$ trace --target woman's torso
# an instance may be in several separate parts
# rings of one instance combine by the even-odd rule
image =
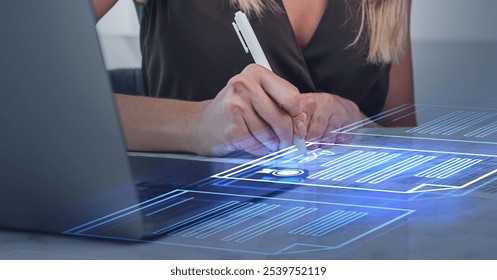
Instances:
[[[195,101],[211,99],[224,87],[229,79],[240,72],[253,61],[250,55],[245,53],[231,23],[236,9],[225,0],[148,0],[144,10],[141,31],[141,43],[143,58],[143,73],[145,92],[150,96],[172,98]],[[300,47],[286,13],[265,13],[261,18],[251,17],[251,23],[265,53],[275,73],[295,85],[302,92],[326,92],[333,93],[354,101],[366,115],[374,115],[382,109],[388,89],[390,65],[380,66],[365,63],[365,56],[356,49],[345,48],[355,39],[353,12],[345,2],[351,2],[353,7],[358,1],[330,0],[314,32],[305,46]],[[276,0],[280,5],[284,10],[282,0]]]

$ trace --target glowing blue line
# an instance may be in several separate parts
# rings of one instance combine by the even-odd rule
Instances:
[[[452,176],[457,173],[462,171],[478,163],[478,161],[471,160],[467,159],[465,159],[455,166],[453,166],[450,168],[448,168],[439,173],[436,177],[438,179],[445,179]]]
[[[465,120],[465,118],[469,118],[476,112],[469,111],[467,111],[463,113],[440,124],[430,127],[427,132],[426,130],[424,133],[437,134],[437,132],[458,123]]]
[[[469,111],[464,113],[456,118],[453,118],[444,123],[441,124],[434,127],[430,130],[430,134],[434,135],[442,133],[444,131],[449,128],[449,129],[455,126],[462,125],[466,122],[467,119],[471,120],[472,118],[477,117],[482,114],[481,113]],[[427,133],[429,132],[424,132]]]
[[[297,216],[300,211],[307,212],[307,210],[303,207],[294,207],[294,208],[279,214],[266,220],[251,226],[247,228],[230,235],[222,239],[222,241],[231,241],[236,238],[235,242],[244,242],[241,240],[248,240],[246,238],[254,235],[262,230],[263,231],[269,228],[269,230],[273,228],[274,225],[280,223],[278,222],[285,221],[290,215],[290,220],[292,214],[297,213]],[[312,208],[314,212],[317,209]]]
[[[439,171],[448,168],[453,165],[456,164],[462,160],[461,158],[452,158],[448,160],[431,168],[424,171],[415,175],[417,177],[421,177],[432,178],[436,177],[437,172],[441,172]]]
[[[471,160],[467,159],[466,162],[460,165],[454,169],[452,170],[448,170],[444,173],[441,174],[436,178],[441,179],[445,179],[472,166],[482,161],[480,160]]]
[[[186,237],[191,236],[196,234],[200,235],[206,232],[212,231],[210,230],[220,224],[227,223],[231,220],[237,219],[238,217],[249,214],[254,210],[257,210],[257,208],[264,208],[265,204],[259,204],[253,205],[247,202],[245,206],[239,208],[235,211],[231,211],[226,213],[214,220],[214,219],[209,220],[203,223],[198,226],[193,227],[188,230],[190,231],[182,235]]]
[[[315,231],[321,227],[322,227],[323,224],[326,224],[333,221],[341,218],[347,215],[348,215],[349,212],[347,211],[341,211],[335,215],[328,216],[327,218],[316,223],[314,223],[312,227],[308,227],[308,228],[304,230],[299,233],[301,235],[309,235],[310,233]],[[337,211],[333,212],[334,213]]]
[[[240,212],[245,212],[253,206],[251,202],[245,202],[238,207],[236,211],[234,210],[227,211],[222,213],[222,215],[217,214],[215,219],[211,218],[203,221],[199,221],[195,226],[191,226],[181,231],[183,237],[189,237],[205,230],[205,229],[209,230],[211,228],[224,221],[229,220],[232,215],[236,216],[240,215]]]
[[[432,156],[425,157],[425,156],[416,155],[396,164],[384,169],[374,173],[356,181],[359,183],[368,182],[372,184],[376,184],[395,176],[404,172],[410,169],[426,162],[437,157]]]
[[[330,132],[338,132],[338,130],[346,129],[350,127],[353,127],[347,131],[353,130],[357,128],[362,126],[367,125],[383,118],[396,114],[413,107],[412,104],[405,104],[400,106],[380,113],[365,119],[359,121],[354,123],[352,123],[341,128],[335,130]],[[405,107],[406,108],[401,108],[401,107]]]
[[[479,132],[478,137],[484,137],[495,132],[497,128],[497,122],[494,122],[490,127],[485,129],[485,130]]]
[[[207,223],[200,227],[196,227],[192,228],[190,232],[183,235],[183,236],[188,237],[197,234],[197,238],[200,238],[205,235],[209,236],[217,232],[218,232],[251,218],[255,215],[257,215],[262,212],[267,212],[266,208],[272,208],[264,204],[259,204],[255,205],[250,205],[241,210],[244,211],[229,212],[220,217],[220,219]],[[223,225],[220,227],[214,228],[219,225]],[[213,231],[214,233],[208,234]],[[263,209],[257,209],[261,207]],[[279,205],[275,206],[278,207]]]
[[[331,165],[334,165],[341,162],[342,161],[350,158],[354,156],[359,155],[363,153],[363,151],[354,151],[338,158],[332,160],[325,163],[321,164],[322,167],[327,167]]]
[[[250,205],[253,203],[248,203],[247,207],[242,207],[242,209],[238,211],[234,211],[228,212],[219,217],[219,219],[208,221],[205,223],[198,225],[200,226],[190,228],[188,232],[181,236],[188,237],[192,236],[197,234],[197,238],[203,235],[209,234],[212,230],[214,228],[214,231],[225,228],[234,222],[229,222],[235,219],[235,223],[241,223],[241,220],[237,220],[241,215],[243,220],[243,215],[250,216],[252,211],[257,210],[258,212],[257,208],[263,208],[267,205],[263,204]],[[218,225],[222,225],[221,227],[215,228]]]
[[[332,250],[337,248],[334,246],[328,246],[312,244],[302,243],[293,243],[281,249],[274,253],[276,255],[281,255],[298,254],[305,253],[322,251],[327,250]],[[298,250],[299,251],[284,252],[294,247],[298,247],[299,246],[312,247],[316,249]]]
[[[272,217],[261,222],[253,225],[249,227],[232,234],[222,239],[222,241],[230,241],[234,239],[239,239],[253,231],[265,226],[270,225],[270,224],[278,221],[279,220],[284,219],[290,215],[301,210],[302,210],[306,209],[303,207],[295,207],[291,209]]]
[[[480,138],[486,137],[490,135],[495,133],[497,130],[497,128],[494,128],[494,129],[483,134],[478,135],[477,137]]]
[[[357,157],[350,160],[342,163],[333,167],[326,169],[329,171],[322,174],[322,175],[320,179],[325,180],[330,178],[336,175],[338,175],[349,170],[351,166],[352,167],[360,166],[361,165],[368,162],[369,158],[373,160],[378,157],[377,153],[375,152],[365,152]]]
[[[338,249],[351,243],[395,222],[400,219],[415,212],[414,210],[382,207],[362,205],[335,203],[316,201],[297,200],[293,199],[275,198],[270,198],[258,196],[253,196],[232,194],[211,192],[201,191],[181,190],[188,193],[208,194],[224,196],[237,197],[263,198],[276,201],[280,201],[297,202],[328,205],[336,205],[384,210],[399,211],[405,212],[405,213],[364,233],[348,240],[348,241],[342,243],[338,246],[320,246],[320,247],[332,249]],[[185,244],[159,241],[144,241],[139,239],[114,237],[92,234],[81,234],[66,232],[63,233],[79,236],[95,237],[113,240],[123,240],[144,243],[148,243],[170,245],[194,248],[213,249],[233,252],[252,253],[266,255],[272,255],[283,254],[284,250],[294,245],[287,246],[283,249],[270,253],[257,251],[243,250],[229,249],[211,246],[206,246]],[[309,251],[305,250],[304,252]]]
[[[375,116],[373,116],[368,119],[351,124],[336,130],[335,130],[331,132],[339,133],[348,132],[359,128],[363,126],[377,121],[396,114],[414,107],[411,105],[409,106],[395,111],[397,108],[393,108],[391,113],[387,113],[388,111],[379,114]],[[398,107],[399,108],[406,105],[408,105],[407,104],[403,105]],[[348,128],[352,126],[354,126],[352,128]]]
[[[489,124],[471,132],[464,135],[465,136],[470,137],[474,136],[479,138],[487,136],[497,131],[497,122],[492,122],[494,123]]]
[[[437,158],[433,156],[429,157],[427,157],[423,159],[419,159],[419,160],[402,167],[402,168],[388,174],[384,174],[384,175],[378,178],[376,178],[369,182],[369,183],[376,184],[382,182],[386,180],[402,173],[412,168],[416,167],[429,161],[435,158]]]
[[[335,210],[335,211],[313,221],[299,227],[290,231],[289,234],[299,234],[304,231],[315,228],[315,227],[324,221],[331,219],[337,215],[338,215],[345,212],[341,210]]]
[[[253,232],[249,235],[238,239],[234,241],[237,243],[243,243],[249,240],[264,234],[276,228],[289,223],[306,215],[318,209],[311,209],[313,208],[302,211],[304,212],[299,213],[295,216],[283,219],[274,224],[269,227],[262,228],[255,232]]]
[[[316,183],[294,182],[290,182],[284,181],[286,182],[275,181],[269,180],[255,179],[240,177],[231,177],[226,179],[245,181],[254,182],[265,182],[265,183],[269,182],[277,184],[293,185],[302,186],[320,187],[331,188],[344,189],[355,190],[370,191],[390,193],[399,194],[404,194],[408,192],[404,191],[400,191],[384,189],[365,188],[361,187],[354,187],[334,185],[327,185]]]
[[[356,237],[344,242],[338,246],[337,245],[337,249],[341,248],[357,240],[374,232],[391,224],[415,212],[415,210],[409,210],[408,212],[393,219],[389,221],[361,234]]]
[[[230,209],[232,208],[228,208],[239,203],[238,201],[231,201],[229,202],[228,202],[213,208],[207,211],[196,215],[174,224],[158,230],[153,233],[156,234],[161,234],[167,231],[172,228],[177,228],[189,223],[189,222],[194,220],[197,219],[201,219],[216,211],[221,210],[221,211],[227,208]]]
[[[331,131],[331,133],[347,132],[361,127],[369,124],[386,117],[390,116],[408,109],[413,107],[412,104],[405,104],[398,107],[385,111],[373,116],[348,125],[343,127],[342,128]],[[400,107],[404,107],[407,106],[406,108],[402,108]]]
[[[316,173],[309,176],[307,177],[311,179],[312,179],[320,176],[335,169],[338,166],[343,165],[344,162],[347,163],[356,159],[352,158],[357,155],[360,155],[364,152],[360,151],[354,151],[338,158],[336,158],[321,165],[322,167],[326,167],[332,165],[334,165],[332,167],[322,170]]]
[[[283,164],[289,163],[290,162],[299,158],[304,158],[304,155],[300,155],[296,156],[290,159],[283,162]],[[315,153],[321,150],[321,148],[318,148],[314,150],[309,152],[309,153],[313,152],[311,153]]]
[[[424,109],[419,109],[421,110],[416,110],[413,112],[397,118],[393,119],[392,122],[395,122],[401,119],[403,119],[412,115],[415,115],[422,111],[424,111]]]
[[[281,206],[279,205],[270,205],[258,210],[238,220],[234,220],[230,222],[225,224],[224,226],[220,227],[213,231],[203,233],[195,238],[203,239],[209,237],[222,231],[229,228],[242,223],[257,216],[264,214]]]
[[[204,216],[188,225],[184,228],[179,227],[175,229],[173,228],[171,232],[168,233],[168,235],[175,235],[182,234],[186,232],[192,228],[203,225],[210,222],[214,219],[216,219],[230,213],[236,209],[238,207],[245,207],[246,202],[241,204],[236,206],[229,206],[225,209],[220,210],[218,213],[215,213],[211,216],[207,218]]]
[[[388,175],[393,169],[395,173],[396,172],[401,168],[409,167],[412,163],[417,163],[419,159],[421,159],[425,157],[425,156],[420,155],[416,155],[409,158],[394,164],[388,167],[371,174],[368,175],[358,180],[356,180],[356,182],[361,183],[363,183],[374,180],[378,178],[382,178],[386,173]]]
[[[269,158],[274,159],[275,155],[279,154],[280,153],[284,155],[290,154],[291,153],[296,151],[298,150],[292,147],[288,147],[288,148],[272,153],[262,157],[249,162],[243,164],[221,172],[210,177],[230,176],[232,174],[224,175],[223,174],[231,172],[234,170],[242,168],[246,166],[260,165],[261,164],[266,162],[265,159]]]
[[[146,214],[146,216],[150,216],[163,211],[165,210],[181,204],[188,201],[193,199],[193,197],[192,197],[185,199],[181,201],[165,207],[148,214]]]
[[[494,129],[485,133],[481,135],[476,136],[479,138],[486,137],[490,135],[495,133],[496,131],[497,133],[497,128],[494,128]]]
[[[295,207],[291,209],[263,221],[257,224],[255,224],[249,227],[232,234],[222,239],[222,241],[229,241],[244,235],[253,230],[264,225],[269,224],[276,220],[284,218],[289,215],[300,210],[305,209],[304,207]]]
[[[373,167],[375,167],[385,163],[401,155],[402,154],[393,154],[389,155],[388,153],[380,153],[381,156],[388,155],[384,157],[377,156],[379,157],[373,158],[372,158],[370,162],[368,164],[364,164],[361,166],[356,167],[355,169],[349,167],[347,171],[352,170],[352,171],[341,175],[341,176],[336,177],[332,180],[339,181],[346,179],[350,177],[358,174]],[[379,159],[377,158],[380,157]]]
[[[356,145],[340,144],[334,144],[335,146],[352,147],[371,149],[374,148],[374,149],[378,149],[398,151],[404,151],[419,152],[424,153],[422,152],[438,154],[460,155],[472,156],[497,158],[497,156],[489,154],[477,154],[473,153],[451,152],[440,151],[430,150],[411,149],[403,148],[393,148],[389,147],[369,146]]]
[[[357,212],[353,211],[347,211],[347,212],[340,216],[335,219],[331,220],[324,224],[319,227],[315,228],[314,230],[305,232],[306,235],[314,235],[317,233],[321,232],[323,229],[324,228],[328,228],[337,224],[345,220],[345,221],[351,217],[357,214]]]
[[[488,111],[497,111],[497,110],[493,109],[493,108],[475,107],[466,106],[452,105],[444,105],[426,104],[419,103],[415,105],[417,106],[432,107],[455,108],[458,109],[476,109]]]
[[[297,151],[297,149],[293,149],[285,153],[279,154],[281,155],[276,155],[272,158],[265,160],[256,164],[252,164],[248,163],[249,166],[246,167],[236,171],[230,174],[224,176],[231,176],[234,174],[239,173],[252,168],[256,166],[261,165],[268,162],[285,156],[292,153],[293,152]],[[241,166],[237,167],[240,168]],[[212,176],[213,177],[217,175]]]
[[[442,134],[445,135],[453,135],[453,134],[468,128],[476,124],[484,121],[495,116],[495,114],[491,114],[479,119],[468,121],[459,127],[457,127],[451,130],[444,133]]]
[[[428,178],[440,178],[438,177],[446,173],[449,171],[453,170],[459,166],[464,165],[467,161],[467,159],[460,158],[456,158],[458,159],[451,162],[451,163],[445,166],[441,170],[437,170],[437,172],[432,172],[432,174],[429,174]]]
[[[386,134],[364,133],[353,133],[347,132],[347,134],[354,135],[372,136],[383,137],[393,138],[412,139],[426,140],[441,141],[452,142],[461,143],[465,143],[484,144],[497,145],[497,142],[485,141],[466,140],[462,140],[446,138],[423,137],[415,136],[390,135]],[[451,152],[435,151],[438,153],[449,153]],[[493,156],[491,155],[479,155],[482,156]],[[333,144],[336,145],[340,145],[338,144]]]
[[[341,222],[341,223],[335,225],[331,228],[322,229],[322,230],[316,233],[312,234],[314,236],[322,236],[331,232],[337,229],[345,226],[367,215],[367,213],[356,213],[356,214],[346,220]]]
[[[340,224],[335,226],[332,228],[325,230],[327,231],[317,233],[317,236],[322,236],[331,232],[335,230],[343,227],[365,216],[369,214],[367,213],[358,213],[353,217],[346,221],[344,221]]]
[[[240,197],[271,200],[291,202],[299,202],[316,204],[331,205],[335,205],[351,207],[358,207],[374,209],[388,210],[399,211],[414,211],[410,209],[394,208],[374,206],[363,205],[351,204],[325,202],[321,201],[304,200],[290,199],[275,197],[266,197],[260,196],[246,195],[230,193],[223,193],[213,192],[194,190],[184,190],[184,191],[193,193],[204,194],[209,194],[223,196]]]
[[[118,216],[108,220],[104,221],[101,222],[97,224],[81,230],[77,233],[80,233],[84,231],[87,231],[100,226],[104,224],[106,224],[121,218],[132,214],[146,209],[158,204],[159,204],[172,198],[178,196],[182,194],[179,194],[174,196],[166,198],[162,200],[158,201],[155,202],[140,208],[134,210],[127,213],[124,213]]]
[[[428,184],[424,183],[426,184],[421,184],[421,185],[414,188],[408,191],[408,193],[424,193],[438,191],[454,190],[464,188],[459,186],[454,186],[439,184]],[[440,187],[438,188],[433,188],[426,190],[420,191],[418,190],[428,186],[431,187]]]
[[[341,175],[341,176],[336,177],[332,180],[339,181],[341,181],[348,178],[356,175],[360,173],[373,167],[375,167],[385,163],[392,159],[393,159],[399,156],[401,154],[393,154],[382,158],[376,159],[372,163],[371,161],[367,164],[363,164],[362,166],[358,166],[355,170],[351,168],[348,168],[348,170],[352,170],[352,171]],[[387,153],[382,153],[385,154],[389,154]]]
[[[274,255],[274,253],[269,253],[257,251],[244,250],[228,249],[218,247],[210,246],[194,245],[178,243],[169,242],[155,241],[145,240],[147,241],[137,239],[120,237],[114,237],[101,235],[91,234],[85,234],[65,233],[67,234],[79,236],[98,238],[110,240],[130,241],[135,242],[153,244],[169,245],[185,247],[194,248],[198,248],[214,250],[218,250],[232,252],[236,252],[256,254],[265,255]]]
[[[476,119],[476,122],[480,122],[482,117],[483,117],[488,113],[482,112],[472,112],[466,117],[462,117],[454,121],[456,122],[452,124],[442,128],[441,131],[443,131],[446,136],[447,130],[450,131],[455,128],[463,127],[464,128],[466,127],[468,123],[473,123]]]
[[[451,126],[452,130],[447,131],[442,135],[453,135],[453,134],[462,130],[466,129],[471,126],[484,121],[495,116],[495,114],[489,113],[481,112],[475,116],[472,117],[467,119],[457,126]]]
[[[324,171],[321,175],[321,179],[325,179],[326,176],[330,174],[333,176],[333,174],[340,173],[344,167],[346,168],[349,166],[354,165],[361,164],[365,158],[367,158],[376,154],[376,152],[365,152],[356,157],[340,163],[325,170]]]
[[[462,111],[456,111],[449,113],[449,114],[430,121],[417,127],[415,127],[406,131],[407,132],[409,133],[420,132],[420,130],[424,130],[432,127],[439,124],[440,122],[444,122],[452,117],[452,116],[457,115],[462,113]]]
[[[68,230],[63,233],[69,233],[69,232],[77,230],[81,228],[100,221],[111,217],[135,208],[139,207],[143,205],[151,202],[151,201],[159,199],[170,194],[178,191],[179,190],[176,190],[172,191],[145,201],[118,211],[105,216],[76,227]],[[176,197],[185,193],[187,192],[185,191],[180,191],[180,193],[179,193],[164,200],[164,201],[168,199]]]

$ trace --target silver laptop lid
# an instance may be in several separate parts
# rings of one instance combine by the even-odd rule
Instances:
[[[136,201],[123,141],[107,75],[103,63],[95,30],[95,22],[90,1],[86,0],[69,1],[65,0],[18,0],[3,2],[0,11],[0,164],[0,226],[5,227],[56,232],[60,232],[136,203]],[[123,236],[135,236],[141,233],[141,221],[136,221]]]

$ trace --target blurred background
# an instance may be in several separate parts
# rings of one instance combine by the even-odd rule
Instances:
[[[467,98],[470,94],[474,100],[482,100],[481,105],[486,106],[490,105],[485,100],[496,100],[491,105],[495,105],[497,101],[493,96],[497,94],[497,70],[497,0],[413,0],[411,25],[417,103],[447,102],[447,96],[452,96],[451,103],[467,105]],[[107,69],[126,68],[140,68],[141,60],[139,45],[139,23],[132,0],[121,0],[97,25]]]

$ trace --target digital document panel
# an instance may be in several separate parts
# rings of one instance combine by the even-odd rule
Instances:
[[[416,104],[406,104],[397,108],[387,111],[365,120],[350,125],[334,132],[339,133],[375,136],[385,136],[393,138],[399,138],[440,141],[465,144],[480,145],[480,150],[484,150],[497,155],[497,110],[485,108]],[[414,114],[425,116],[428,120],[421,123],[416,127],[406,128],[402,130],[394,129],[377,129],[361,130],[361,128],[375,122],[388,126],[396,126],[396,123]]]
[[[448,152],[381,147],[350,145],[335,145],[320,143],[321,147],[329,145],[329,148],[321,148],[309,151],[307,155],[300,155],[297,150],[292,148],[267,156],[212,176],[216,178],[258,182],[269,182],[277,184],[290,184],[311,186],[327,188],[334,188],[393,193],[417,193],[461,189],[468,187],[497,172],[497,156],[481,154],[458,153]]]
[[[334,132],[354,135],[354,141],[348,144],[336,144],[308,142],[308,146],[318,147],[302,155],[294,146],[245,163],[214,166],[214,163],[205,163],[206,170],[216,170],[209,173],[202,173],[201,180],[180,186],[166,184],[169,179],[188,175],[192,170],[171,174],[161,171],[156,174],[168,188],[163,188],[151,178],[147,179],[154,187],[141,189],[152,192],[140,197],[142,203],[69,230],[65,234],[117,239],[124,239],[122,233],[140,218],[146,226],[148,241],[132,239],[136,241],[178,246],[265,255],[298,254],[332,249],[338,254],[378,236],[410,221],[407,217],[414,213],[455,213],[461,210],[455,206],[449,211],[439,203],[429,203],[430,199],[448,198],[443,203],[448,204],[481,188],[479,194],[488,196],[497,177],[497,110],[478,108],[407,104]],[[414,114],[423,114],[423,121],[416,127],[364,127],[375,121],[380,124],[392,125]]]
[[[175,190],[130,208],[115,213],[70,230],[65,234],[112,238],[117,233],[124,231],[130,221],[144,217],[152,235],[160,238],[149,242],[163,244],[270,255],[290,254],[339,249],[384,228],[414,212],[406,209],[287,199],[272,197],[263,197],[185,190]]]

